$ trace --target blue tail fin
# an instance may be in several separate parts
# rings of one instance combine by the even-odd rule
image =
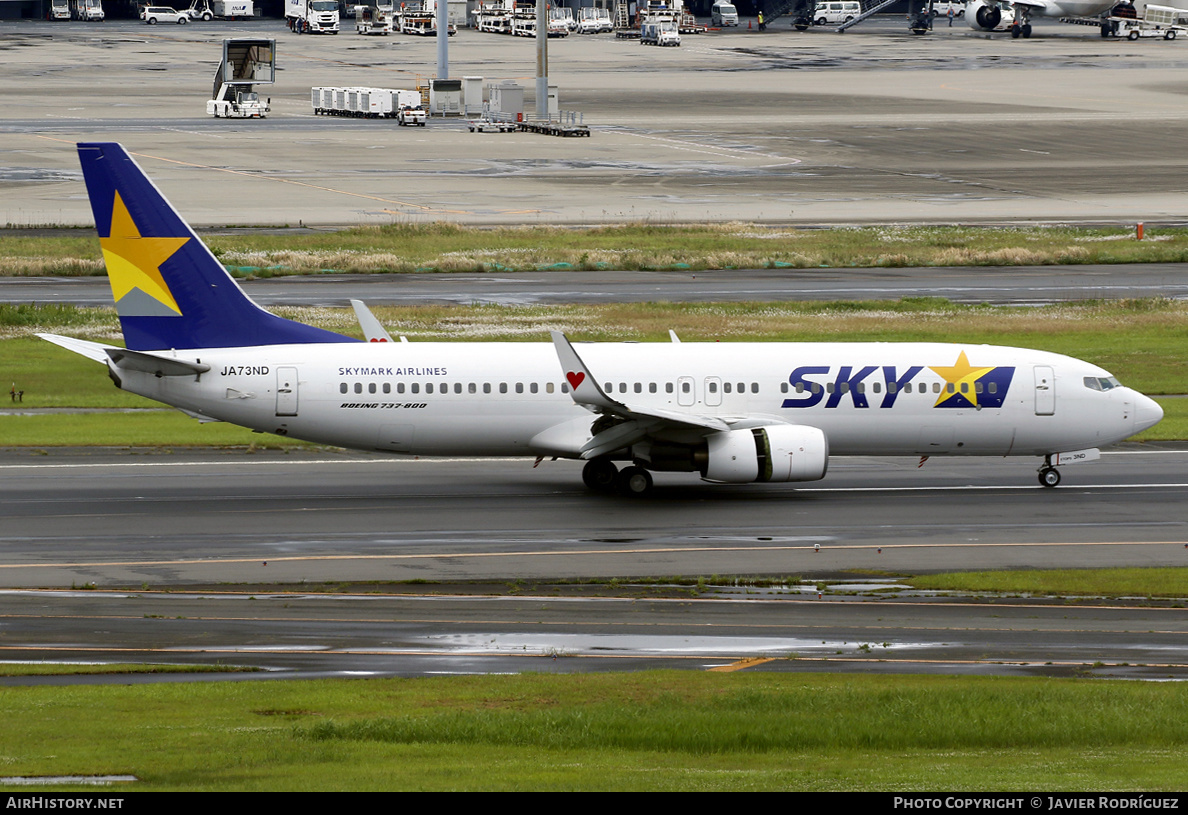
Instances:
[[[280,318],[261,309],[246,296],[224,268],[167,201],[121,145],[113,143],[79,143],[77,147],[116,306],[127,348],[137,350],[179,349],[357,341],[352,338]]]

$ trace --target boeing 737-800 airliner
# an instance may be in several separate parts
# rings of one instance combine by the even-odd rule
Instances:
[[[591,488],[647,494],[655,471],[696,473],[710,482],[807,482],[825,477],[830,455],[1041,456],[1040,483],[1051,488],[1060,482],[1057,465],[1096,458],[1098,449],[1160,422],[1162,409],[1094,364],[1043,351],[960,343],[572,343],[558,331],[548,343],[366,342],[271,315],[252,302],[120,145],[99,143],[77,145],[126,348],[52,335],[43,338],[104,364],[118,387],[179,408],[198,419],[226,421],[255,430],[345,447],[417,455],[554,457],[585,462],[583,478]],[[373,320],[368,333],[383,332]]]

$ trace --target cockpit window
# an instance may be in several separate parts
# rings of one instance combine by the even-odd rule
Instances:
[[[1121,383],[1113,376],[1107,377],[1084,377],[1084,386],[1092,390],[1103,391],[1107,391],[1117,387],[1121,387]]]

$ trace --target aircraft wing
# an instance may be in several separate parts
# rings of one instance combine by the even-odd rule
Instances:
[[[566,379],[570,385],[571,395],[575,403],[593,412],[614,417],[622,420],[600,431],[580,449],[582,459],[589,459],[630,445],[662,429],[690,429],[704,431],[723,431],[731,429],[731,425],[719,417],[701,415],[651,406],[643,407],[614,399],[604,392],[564,334],[555,330],[551,334]]]
[[[1021,6],[1037,10],[1046,9],[1048,4],[1043,0],[1008,0],[1008,4],[1012,6]]]

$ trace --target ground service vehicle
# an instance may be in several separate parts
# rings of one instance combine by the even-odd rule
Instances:
[[[233,90],[228,94],[229,98],[209,100],[207,104],[207,113],[218,118],[265,118],[270,110],[269,104],[261,100],[257,92],[249,90]]]
[[[578,26],[577,31],[582,34],[611,33],[614,28],[612,19],[609,10],[600,8],[584,7],[579,10]]]
[[[75,20],[94,21],[103,21],[105,18],[105,13],[102,7],[101,0],[70,0],[70,5],[71,19]]]
[[[141,13],[141,18],[146,24],[154,25],[160,22],[167,23],[186,24],[189,19],[188,15],[184,11],[179,11],[170,7],[160,7],[146,6]]]
[[[711,26],[724,27],[739,26],[738,15],[736,7],[730,3],[722,2],[718,2],[713,5],[711,11]]]
[[[824,25],[848,22],[862,13],[861,4],[855,0],[843,0],[843,2],[830,2],[818,3],[814,12],[814,24],[819,25]]]
[[[402,105],[396,115],[397,121],[400,126],[425,126],[427,119],[426,111],[420,104],[418,99],[417,104],[413,105],[408,104]]]
[[[207,103],[207,114],[220,118],[265,118],[270,110],[270,102],[263,102],[253,87],[258,84],[272,84],[275,80],[275,39],[234,38],[222,40],[222,59],[214,77],[212,97]]]
[[[640,29],[640,42],[644,45],[671,46],[680,46],[681,40],[677,26],[675,22],[649,22],[643,24]]]
[[[69,0],[51,0],[49,10],[47,13],[47,19],[52,20],[69,20],[71,16]]]
[[[394,6],[390,3],[383,3],[379,0],[374,0],[370,3],[353,5],[357,34],[376,34],[385,36],[393,32],[396,26]]]
[[[966,4],[963,0],[934,0],[932,7],[932,15],[937,18],[947,18],[951,9],[954,18],[959,19],[964,17]]]

